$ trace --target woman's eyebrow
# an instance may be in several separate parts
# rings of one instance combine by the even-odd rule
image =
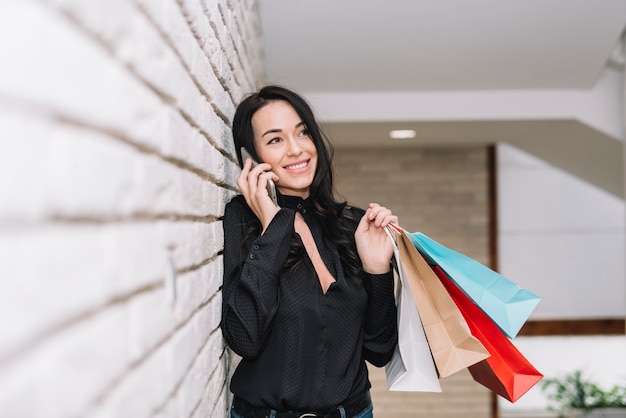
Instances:
[[[279,133],[283,131],[280,129],[271,129],[262,134],[262,137],[268,134],[273,133]]]
[[[282,132],[282,129],[276,128],[275,129],[271,129],[262,134],[261,137],[263,137],[268,134],[274,133],[278,133]],[[295,128],[298,128],[306,125],[303,120],[295,125]]]

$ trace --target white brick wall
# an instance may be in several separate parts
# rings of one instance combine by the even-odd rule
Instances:
[[[222,269],[222,227],[219,219],[226,201],[235,191],[236,166],[229,128],[236,103],[264,79],[256,0],[5,0],[0,3],[0,261],[0,417],[224,417],[228,402],[227,379],[230,361],[219,330]]]

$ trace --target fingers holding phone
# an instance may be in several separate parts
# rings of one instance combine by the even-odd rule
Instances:
[[[269,164],[261,164],[252,168],[251,168],[246,178],[248,188],[250,195],[261,201],[269,199],[274,206],[277,206],[275,196],[269,191],[273,190],[273,180],[279,178],[273,172],[267,171]]]
[[[274,181],[278,180],[278,176],[274,175],[269,178],[266,184],[266,188],[269,196],[272,200],[275,205],[278,206],[277,200],[276,187]],[[240,150],[242,159],[245,163],[248,159],[251,160],[251,168],[255,168],[255,167],[260,165],[258,161],[255,160],[245,147],[242,147]],[[268,164],[264,164],[266,167],[264,171],[270,171],[272,167]]]
[[[274,181],[278,181],[278,176],[271,171],[271,165],[264,163],[258,163],[242,150],[242,156],[244,163],[242,170],[237,182],[242,194],[249,206],[260,220],[263,226],[263,231],[267,227],[275,215],[279,210],[277,203]]]

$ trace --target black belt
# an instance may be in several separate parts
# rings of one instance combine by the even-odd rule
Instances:
[[[236,412],[247,418],[269,418],[271,410],[270,408],[257,407],[234,395],[233,403],[233,407]],[[341,413],[338,406],[332,410],[325,412],[283,412],[277,411],[275,417],[280,418],[341,418]],[[369,391],[362,396],[351,402],[341,405],[345,411],[346,417],[350,418],[367,408],[371,403],[371,399]]]

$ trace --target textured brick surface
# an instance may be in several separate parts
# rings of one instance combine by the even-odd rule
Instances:
[[[158,0],[61,0],[39,1],[8,0],[0,4],[0,48],[3,52],[3,69],[0,75],[0,347],[0,417],[224,417],[229,398],[227,387],[230,359],[219,331],[222,270],[222,227],[219,220],[225,203],[236,190],[236,166],[229,126],[238,100],[264,80],[256,1]]]

